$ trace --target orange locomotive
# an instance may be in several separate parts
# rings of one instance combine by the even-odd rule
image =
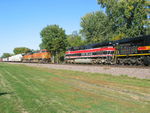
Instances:
[[[45,49],[43,49],[39,51],[35,51],[31,53],[26,53],[28,54],[23,55],[23,62],[24,62],[35,63],[33,62],[38,63],[46,63],[51,62],[51,56],[50,52],[49,52]]]

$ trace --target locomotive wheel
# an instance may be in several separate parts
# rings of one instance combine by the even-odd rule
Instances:
[[[149,66],[150,64],[150,56],[146,56],[143,58],[143,62],[145,66]]]

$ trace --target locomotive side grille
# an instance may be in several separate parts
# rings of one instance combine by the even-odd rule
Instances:
[[[119,48],[118,49],[118,50],[119,53],[117,53],[121,55],[126,54],[135,54],[139,51],[137,51],[137,46],[123,46]]]

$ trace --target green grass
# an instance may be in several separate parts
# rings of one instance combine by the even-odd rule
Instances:
[[[130,78],[126,76],[118,76],[120,77],[110,75],[86,73],[74,71],[60,70],[41,68],[29,67],[22,65],[17,65],[2,63],[0,63],[0,113],[150,113],[150,80],[144,80],[140,79]]]

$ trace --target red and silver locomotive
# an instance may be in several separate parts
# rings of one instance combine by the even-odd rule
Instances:
[[[150,65],[150,35],[146,36],[144,36],[132,38],[128,38],[120,40],[115,41],[111,41],[100,43],[93,44],[84,46],[77,47],[73,47],[68,49],[65,55],[65,62],[68,63],[85,63],[104,64],[113,64],[130,65],[134,65],[132,64],[139,65]]]

